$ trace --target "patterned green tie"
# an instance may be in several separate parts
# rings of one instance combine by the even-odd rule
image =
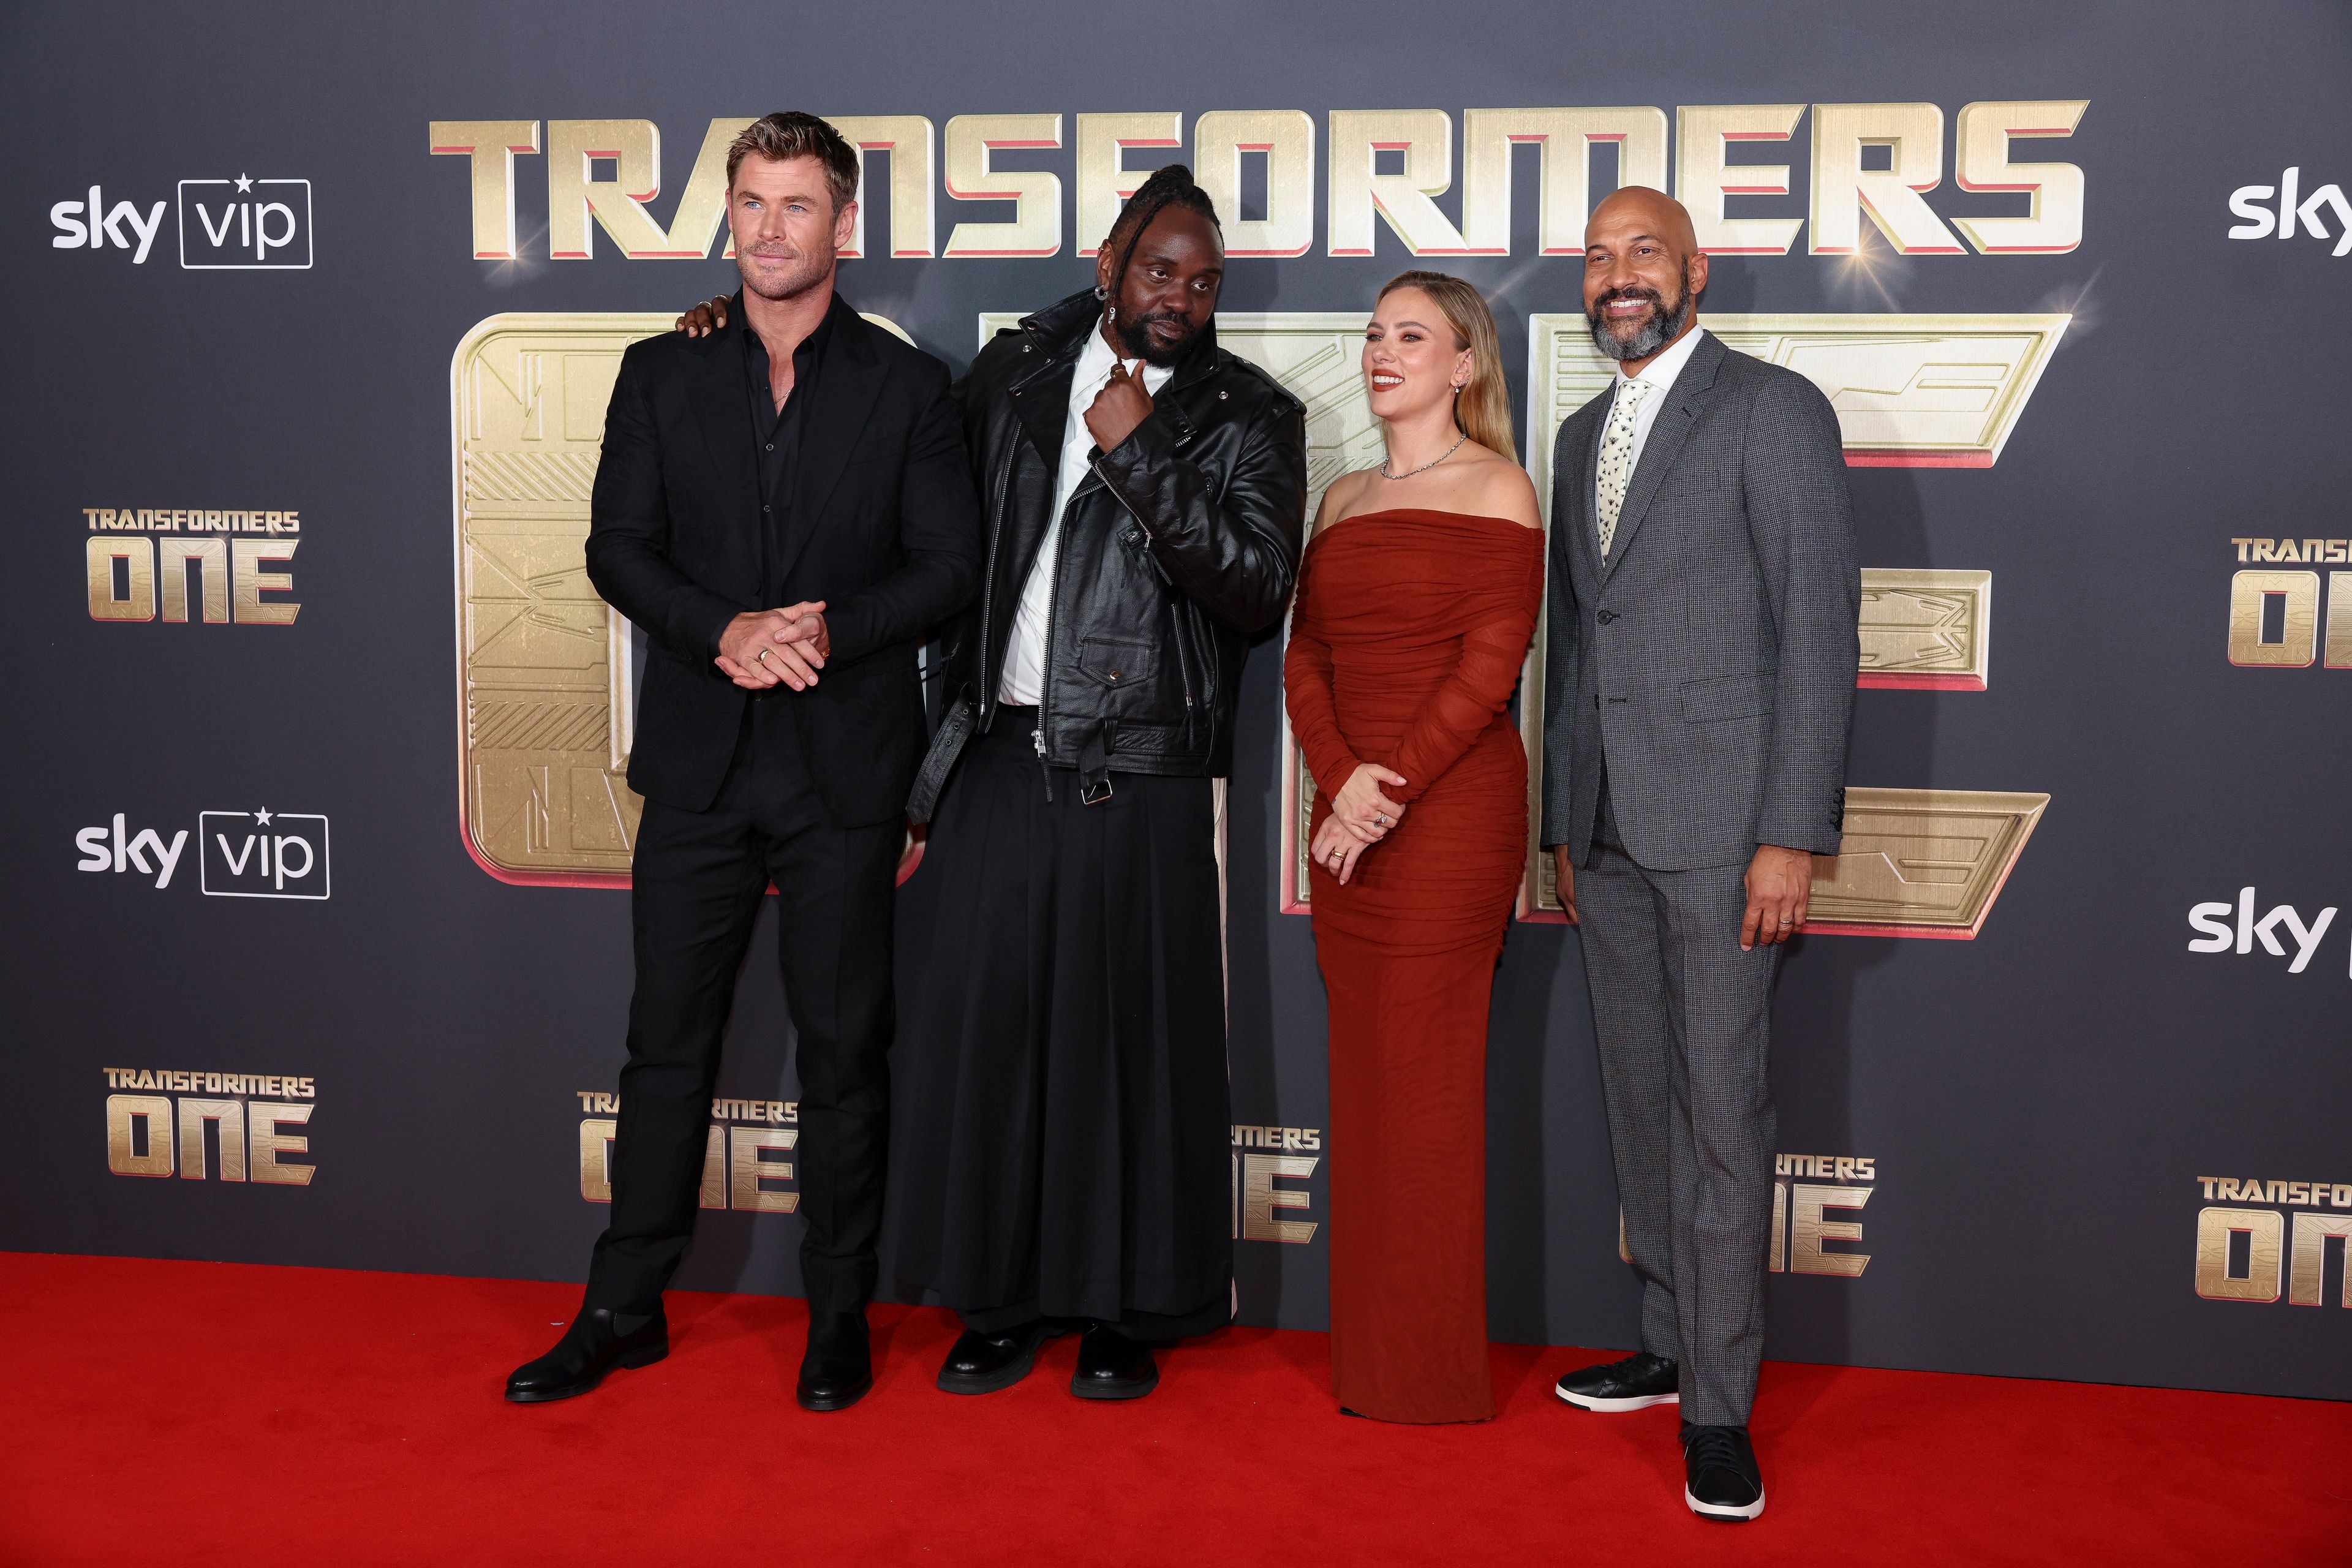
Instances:
[[[1637,379],[1621,380],[1600,447],[1597,483],[1598,529],[1601,555],[1606,561],[1613,541],[1613,535],[1633,469],[1638,412],[1644,398],[1654,390],[1650,383]]]

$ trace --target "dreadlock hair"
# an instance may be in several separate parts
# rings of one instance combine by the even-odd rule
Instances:
[[[1160,213],[1173,205],[1199,215],[1222,232],[1222,226],[1209,194],[1194,182],[1188,165],[1173,163],[1157,169],[1129,200],[1103,242],[1102,248],[1118,257],[1108,292],[1115,299],[1122,290],[1128,268],[1141,237]]]

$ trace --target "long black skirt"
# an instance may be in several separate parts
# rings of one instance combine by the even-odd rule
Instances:
[[[1113,773],[1110,798],[1081,805],[1074,771],[1042,768],[1022,713],[1001,713],[990,732],[972,738],[944,793],[918,878],[930,880],[935,924],[920,972],[908,974],[893,1076],[899,1106],[890,1198],[899,1216],[898,1272],[938,1293],[973,1330],[995,1333],[1037,1319],[1107,1321],[1145,1340],[1206,1332],[1229,1321],[1232,1270],[1229,1102],[1212,781]]]

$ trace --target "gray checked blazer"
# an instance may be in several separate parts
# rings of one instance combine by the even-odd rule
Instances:
[[[1848,731],[1858,667],[1859,575],[1839,427],[1828,400],[1801,375],[1728,349],[1710,334],[1693,352],[1655,416],[1622,506],[1607,565],[1599,557],[1592,476],[1612,393],[1604,391],[1563,424],[1556,438],[1549,552],[1542,842],[1567,845],[1579,866],[1589,855],[1604,761],[1617,830],[1633,858],[1654,871],[1744,864],[1761,843],[1831,854],[1840,847]]]

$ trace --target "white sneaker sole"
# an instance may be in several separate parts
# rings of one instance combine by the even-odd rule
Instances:
[[[1757,1500],[1751,1504],[1741,1507],[1701,1503],[1685,1487],[1685,1503],[1694,1514],[1708,1519],[1734,1522],[1747,1521],[1760,1516],[1765,1507],[1765,1496],[1760,1489]]]
[[[1622,1398],[1603,1398],[1572,1393],[1556,1384],[1554,1394],[1563,1401],[1578,1407],[1601,1413],[1624,1413],[1661,1405],[1679,1405],[1679,1393]]]

